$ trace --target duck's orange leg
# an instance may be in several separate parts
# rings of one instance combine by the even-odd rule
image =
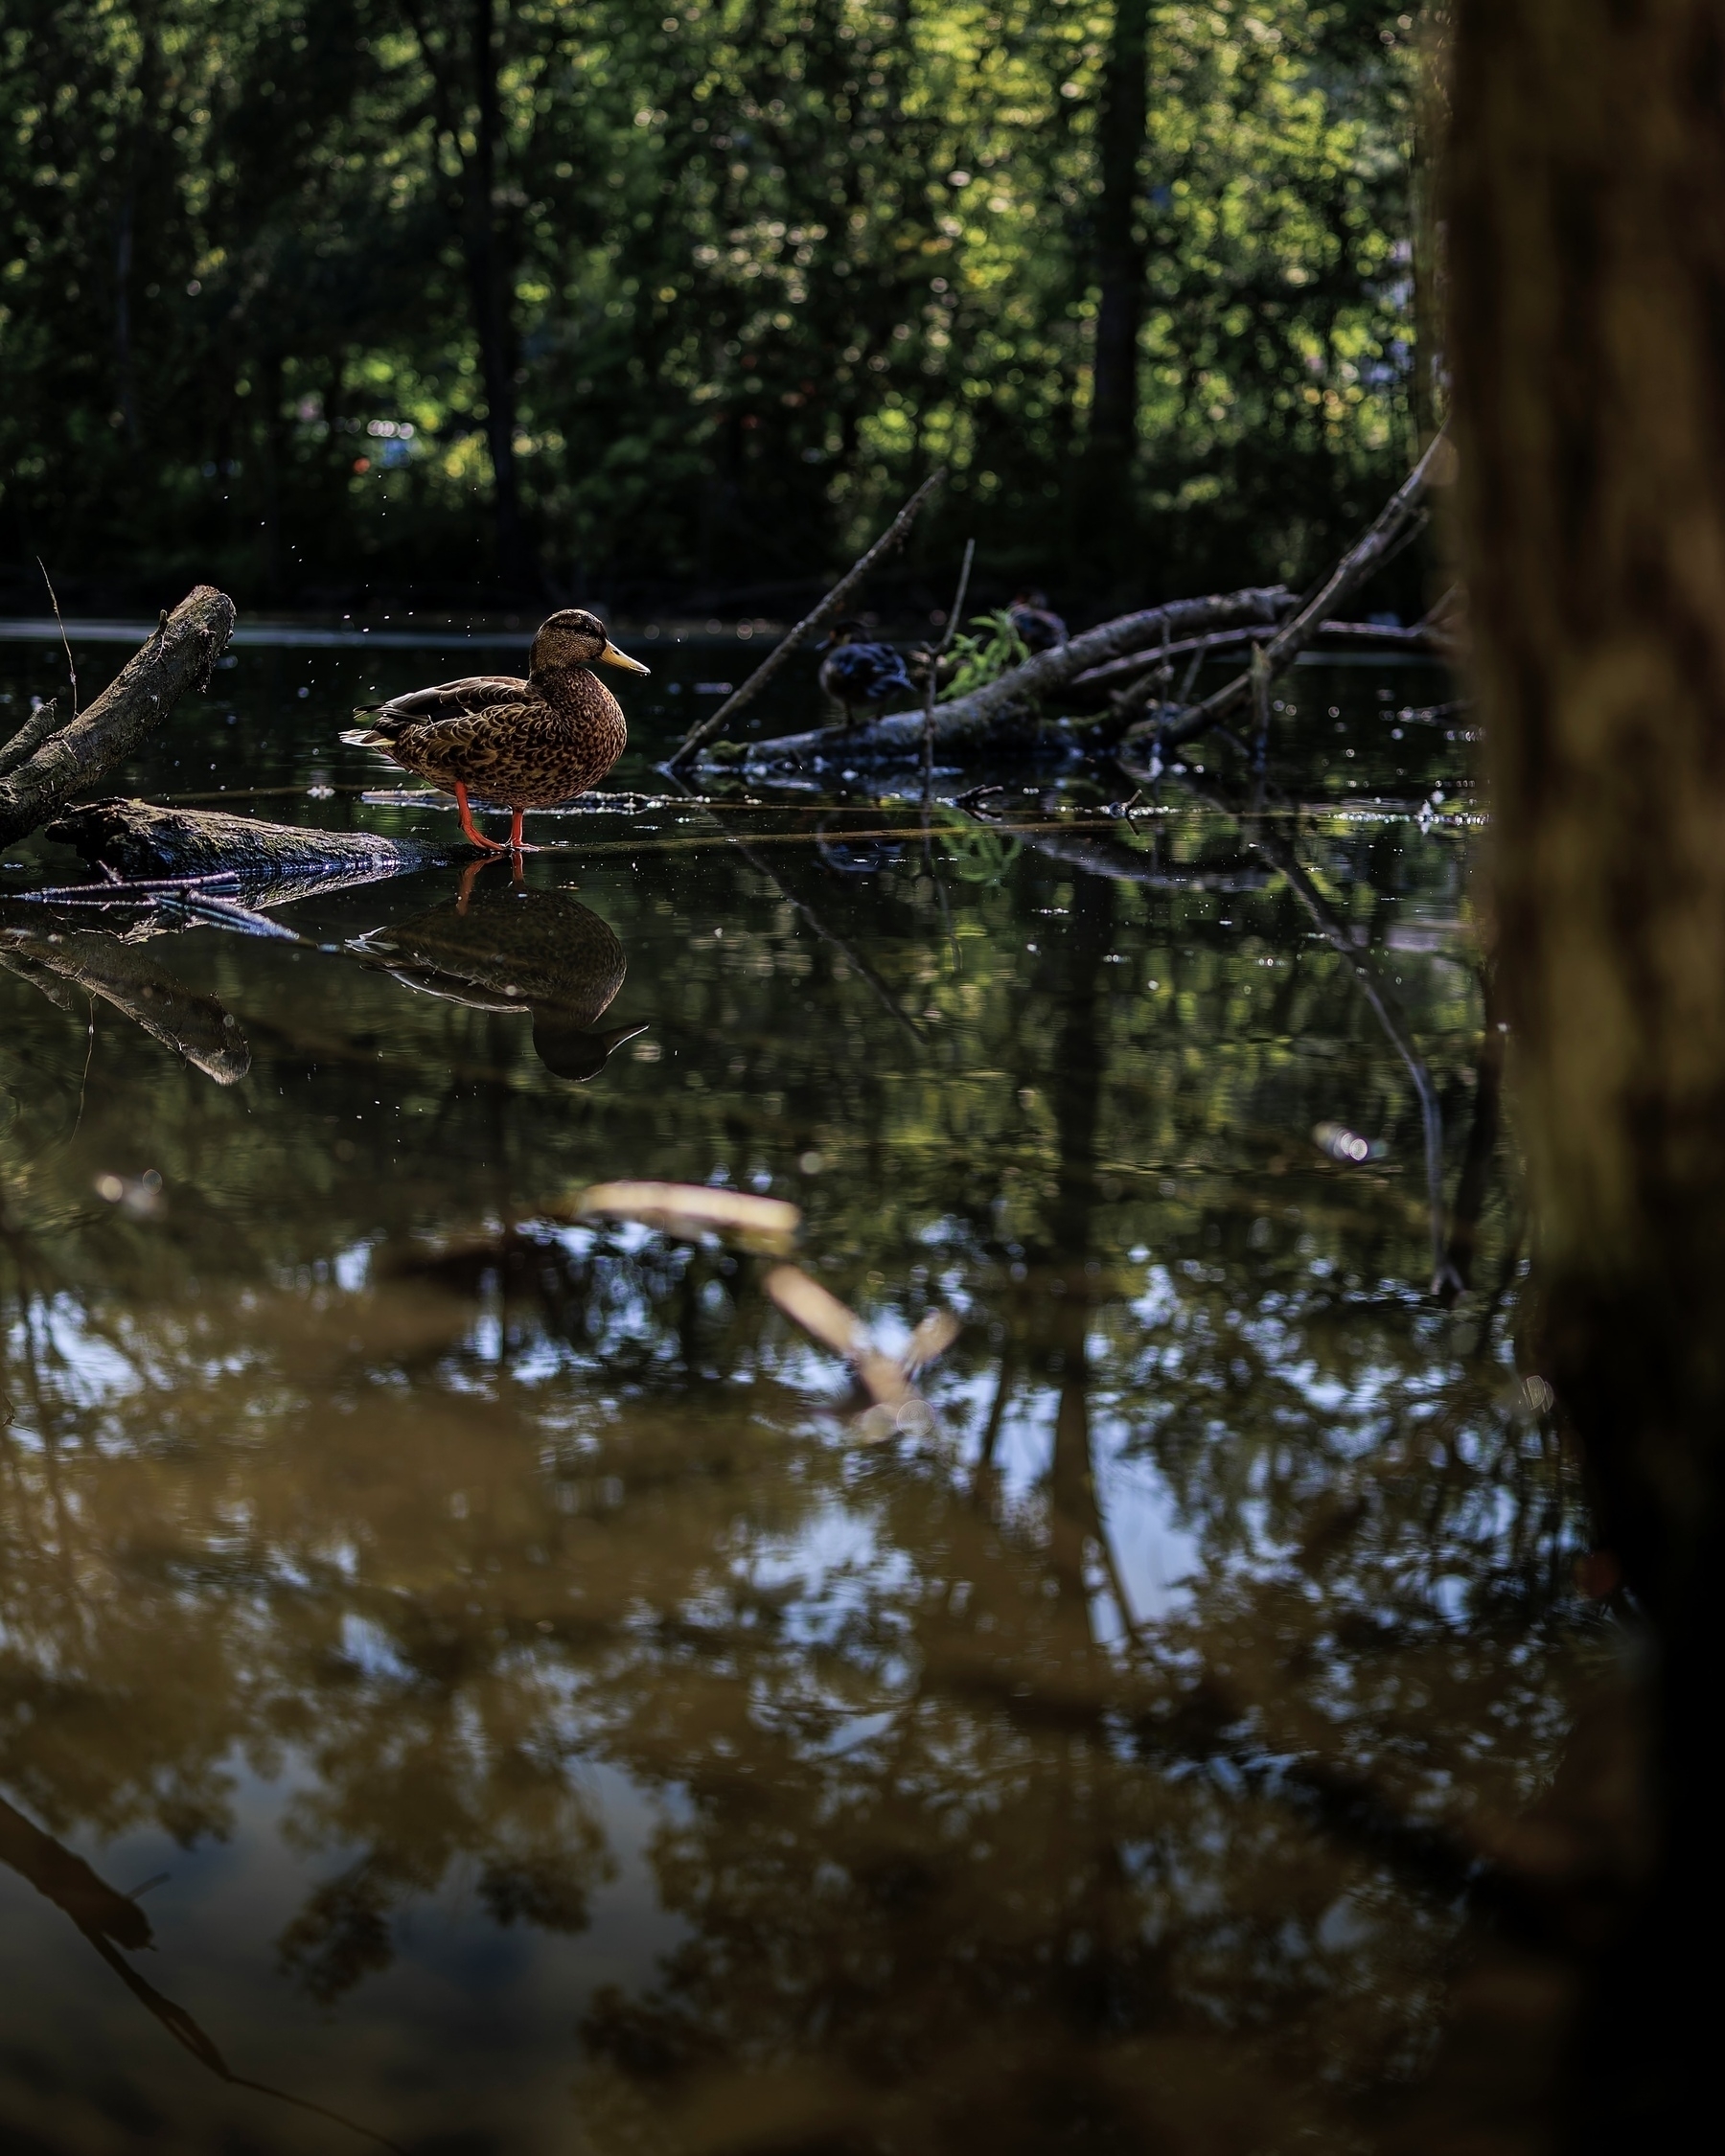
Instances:
[[[518,856],[523,851],[523,811],[518,808],[513,811],[509,849]]]
[[[466,915],[469,910],[476,880],[499,857],[494,854],[480,859],[470,860],[462,869],[456,905],[457,914]]]
[[[463,782],[455,782],[454,789],[462,830],[472,844],[485,851],[500,854],[508,850],[504,845],[484,837],[478,832],[473,823],[467,789]],[[518,812],[517,826],[518,832],[519,816]]]

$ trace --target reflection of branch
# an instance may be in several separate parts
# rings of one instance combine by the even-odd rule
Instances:
[[[832,945],[870,987],[887,1012],[920,1047],[926,1042],[922,1031],[902,1007],[889,987],[866,958],[862,957],[845,939],[829,928],[812,906],[791,890],[762,854],[735,832],[711,802],[702,804],[730,844],[756,871],[771,883],[818,937]]]
[[[122,1957],[120,1945],[135,1950],[152,1943],[149,1919],[133,1899],[108,1885],[89,1865],[0,1799],[0,1859],[61,1909],[131,1993],[186,2051],[225,2083],[266,2096],[338,2124],[402,2156],[398,2144],[331,2108],[280,2088],[234,2073],[212,2039],[187,2010],[157,1990]]]
[[[1403,1061],[1420,1104],[1433,1257],[1432,1293],[1447,1296],[1458,1283],[1444,1242],[1443,1136],[1440,1106],[1432,1080],[1391,989],[1329,907],[1296,857],[1293,846],[1255,818],[1242,824],[1243,837],[1279,869],[1320,930],[1344,958],[1391,1044]]]
[[[1450,1277],[1442,1293],[1447,1302],[1471,1284],[1471,1270],[1477,1244],[1477,1229],[1496,1148],[1506,1036],[1497,1021],[1496,965],[1488,962],[1484,976],[1484,1031],[1477,1056],[1473,1115],[1452,1211],[1447,1259]]]
[[[973,795],[958,805],[983,825],[1012,834],[1029,847],[1061,863],[1102,878],[1135,883],[1151,889],[1230,893],[1262,888],[1270,879],[1264,870],[1162,869],[1154,859],[1109,833],[1050,831],[1046,824],[1021,825],[1008,816],[990,816]]]
[[[1003,1345],[995,1393],[984,1428],[973,1475],[973,1496],[980,1496],[994,1469],[994,1456],[1016,1372],[1016,1337],[1009,1326]]]
[[[0,1862],[16,1871],[47,1898],[62,1909],[85,1935],[102,1934],[133,1950],[150,1946],[152,1935],[148,1916],[135,1901],[106,1884],[82,1858],[65,1847],[0,1798]]]
[[[1281,874],[1324,938],[1346,962],[1385,1034],[1405,1066],[1420,1105],[1433,1258],[1432,1293],[1450,1297],[1461,1286],[1444,1244],[1443,1138],[1441,1111],[1431,1076],[1413,1041],[1411,1028],[1391,989],[1335,914],[1299,860],[1292,843],[1256,812],[1246,809],[1218,786],[1201,786],[1186,778],[1188,790],[1236,819],[1243,839]]]

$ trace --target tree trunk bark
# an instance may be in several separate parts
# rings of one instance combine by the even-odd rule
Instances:
[[[498,99],[498,65],[494,0],[474,0],[471,18],[476,109],[475,152],[467,163],[464,240],[487,404],[487,439],[494,475],[494,507],[499,574],[507,584],[527,586],[535,582],[521,526],[514,441],[517,429],[513,310],[503,285],[509,265],[499,262],[494,207],[497,146],[501,130]]]
[[[1547,1371],[1585,1449],[1601,1538],[1616,1551],[1658,1642],[1660,1882],[1631,1934],[1602,1959],[1576,2071],[1570,2146],[1676,2146],[1678,2122],[1699,2102],[1711,2039],[1709,1965],[1722,1882],[1710,1743],[1723,1627],[1717,1577],[1725,1490],[1725,12],[1715,0],[1462,0],[1457,11],[1449,261],[1464,545],[1493,795],[1500,954],[1539,1224]]]
[[[1096,259],[1098,296],[1089,444],[1096,457],[1129,458],[1136,439],[1138,405],[1138,344],[1142,320],[1145,249],[1138,233],[1140,166],[1146,134],[1148,0],[1116,0],[1114,28],[1104,78],[1097,127],[1101,190],[1098,207]]]

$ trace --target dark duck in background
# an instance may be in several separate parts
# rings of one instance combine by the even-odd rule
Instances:
[[[857,703],[879,703],[897,694],[914,695],[914,688],[900,654],[889,644],[862,640],[862,625],[853,620],[838,623],[828,634],[826,654],[820,665],[818,677],[821,690],[842,708],[844,726],[855,724]]]
[[[644,675],[651,670],[612,646],[602,622],[588,611],[568,608],[549,616],[533,638],[528,677],[475,677],[415,691],[355,713],[369,723],[342,733],[344,742],[380,750],[402,768],[454,794],[464,833],[473,844],[491,852],[522,851],[522,813],[563,804],[591,788],[612,768],[628,743],[625,717],[617,701],[590,668],[598,662]],[[473,826],[469,791],[512,810],[509,847],[483,837]]]
[[[1049,608],[1046,592],[1032,591],[1016,596],[1008,610],[1009,621],[1031,654],[1058,648],[1069,640],[1069,633],[1065,621]]]

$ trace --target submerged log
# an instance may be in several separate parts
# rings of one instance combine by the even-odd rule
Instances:
[[[127,878],[190,877],[233,871],[244,899],[253,906],[280,905],[315,890],[325,893],[448,861],[451,850],[418,840],[396,840],[365,832],[334,832],[283,825],[222,813],[162,808],[138,800],[115,799],[81,807],[52,825],[47,836],[74,847],[84,860]]]
[[[1024,722],[1046,697],[1060,691],[1081,674],[1129,653],[1141,652],[1162,640],[1241,622],[1273,626],[1290,603],[1289,593],[1279,585],[1173,602],[1115,619],[1033,657],[976,691],[934,706],[933,740],[942,746],[977,745]],[[911,710],[854,727],[829,727],[737,746],[721,744],[705,752],[710,761],[847,761],[860,756],[871,760],[921,754],[927,723],[923,710]]]
[[[40,740],[41,712],[30,719],[10,746],[29,748],[16,768],[0,782],[0,845],[12,843],[55,816],[73,793],[100,783],[154,731],[188,687],[206,688],[213,664],[226,647],[237,617],[233,601],[213,586],[198,585],[177,606],[95,702]]]

